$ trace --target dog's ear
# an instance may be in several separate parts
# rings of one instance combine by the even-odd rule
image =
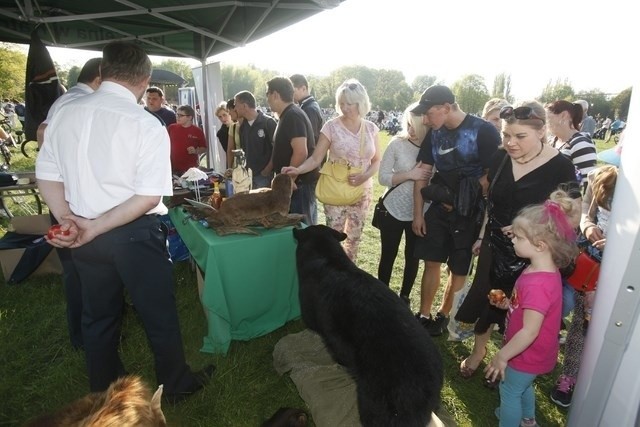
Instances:
[[[156,391],[152,397],[151,402],[152,407],[156,407],[161,410],[161,400],[163,392],[163,385],[161,384]]]
[[[329,229],[332,236],[333,237],[339,242],[343,241],[347,238],[347,234],[341,232],[329,227],[325,227]]]
[[[293,230],[293,234],[294,238],[298,241],[300,241],[301,237],[302,237],[303,229],[295,228],[294,226]]]
[[[163,392],[163,385],[161,384],[156,391],[152,397],[150,404],[151,405],[151,409],[157,422],[157,426],[166,426],[166,420],[162,411],[161,405],[161,401]]]

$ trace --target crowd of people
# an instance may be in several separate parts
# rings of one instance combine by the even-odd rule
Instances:
[[[601,259],[618,167],[599,167],[592,137],[598,126],[581,102],[556,101],[545,106],[532,100],[514,106],[502,99],[489,99],[480,118],[462,111],[449,87],[432,85],[402,113],[393,114],[401,128],[383,153],[379,143],[379,124],[389,116],[372,113],[367,89],[356,79],[347,79],[335,93],[336,116],[329,118],[313,97],[306,77],[297,73],[289,77],[276,76],[266,83],[267,105],[278,119],[264,113],[252,92],[241,91],[212,110],[222,125],[216,135],[232,166],[234,150],[243,149],[253,188],[269,187],[273,176],[283,172],[295,181],[290,212],[302,214],[309,225],[317,223],[316,187],[324,164],[349,164],[348,186],[363,189],[355,203],[322,205],[327,225],[347,235],[342,247],[355,263],[372,200],[374,176],[388,190],[383,202],[388,213],[379,225],[381,250],[377,276],[388,287],[401,242],[404,236],[404,265],[399,296],[408,306],[421,259],[424,263],[417,320],[432,336],[443,335],[452,314],[454,294],[463,287],[478,254],[473,282],[454,319],[474,326],[473,349],[458,367],[463,379],[474,377],[487,357],[487,344],[496,327],[504,334],[504,345],[484,367],[489,386],[500,389],[500,406],[496,411],[501,426],[535,426],[534,377],[552,371],[557,364],[561,320],[574,310],[565,348],[563,371],[550,398],[560,406],[569,407],[595,291],[579,292],[568,286],[566,268],[575,258],[579,241],[596,259]],[[71,345],[85,351],[91,391],[101,391],[126,371],[117,352],[125,288],[131,296],[147,332],[156,362],[156,374],[170,400],[178,401],[201,389],[213,374],[213,365],[194,373],[185,362],[173,291],[171,264],[166,254],[165,237],[158,215],[167,213],[161,198],[172,194],[172,176],[199,165],[199,155],[207,151],[207,139],[197,124],[197,112],[188,104],[168,109],[162,89],[148,86],[151,62],[139,45],[115,41],[104,47],[103,56],[86,62],[76,86],[57,101],[37,133],[41,148],[35,171],[43,198],[65,233],[47,240],[60,250],[64,269]],[[445,289],[439,306],[433,310],[436,293],[443,284]],[[498,289],[505,299],[493,300],[486,296]],[[442,264],[447,268],[447,280],[441,284]]]
[[[473,351],[460,363],[459,374],[464,379],[475,377],[487,355],[487,345],[494,330],[504,334],[503,347],[484,367],[487,387],[500,389],[500,405],[495,412],[501,426],[536,426],[533,384],[535,376],[551,372],[557,366],[560,343],[559,332],[564,319],[573,311],[565,348],[561,375],[549,397],[561,407],[570,407],[595,291],[581,292],[568,285],[580,243],[599,262],[604,246],[620,150],[610,156],[597,157],[595,145],[584,122],[590,117],[583,102],[557,101],[544,105],[532,100],[515,106],[502,99],[491,99],[486,103],[481,120],[463,112],[456,104],[454,95],[446,86],[432,86],[424,92],[418,105],[413,104],[401,116],[403,131],[391,139],[381,163],[378,181],[388,189],[383,201],[388,214],[380,224],[381,253],[378,276],[387,285],[403,232],[405,236],[405,261],[399,297],[407,302],[417,272],[419,259],[424,261],[420,307],[416,317],[433,337],[443,334],[449,321],[453,295],[462,287],[473,264],[471,253],[479,255],[472,284],[455,313],[455,321],[474,326]],[[441,263],[446,263],[448,274],[440,306],[433,313],[432,304],[440,284]],[[597,160],[617,164],[597,167]],[[499,292],[505,299],[488,298]],[[416,134],[427,135],[417,142]]]

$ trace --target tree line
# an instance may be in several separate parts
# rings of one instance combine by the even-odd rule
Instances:
[[[426,75],[417,76],[410,85],[400,70],[378,69],[358,65],[341,67],[333,71],[327,76],[307,75],[313,95],[323,108],[334,108],[336,90],[347,78],[356,78],[367,88],[373,109],[389,111],[393,110],[402,111],[411,103],[419,99],[420,94],[429,86],[444,81],[436,76]],[[591,115],[627,118],[631,94],[631,87],[612,97],[597,89],[586,91],[575,91],[568,79],[559,79],[547,83],[536,99],[543,103],[563,99],[571,101],[581,99],[588,101],[591,106],[589,111]],[[450,85],[462,110],[469,113],[480,114],[484,103],[489,99],[495,97],[514,101],[511,91],[511,76],[504,73],[495,77],[490,89],[482,76],[475,74],[465,75]],[[259,105],[266,106],[265,90],[267,81],[280,73],[272,70],[258,68],[252,65],[245,66],[223,65],[221,69],[224,96],[229,99],[242,90],[249,90],[255,95]],[[24,99],[24,88],[26,61],[26,55],[9,44],[0,42],[0,96],[4,98],[15,98]],[[153,65],[159,69],[164,69],[182,76],[188,81],[187,85],[193,86],[193,78],[191,68],[187,62],[177,59],[169,59]],[[68,88],[76,84],[78,75],[83,64],[79,64],[66,69],[57,66],[59,78]],[[178,100],[176,87],[166,87],[167,99]]]

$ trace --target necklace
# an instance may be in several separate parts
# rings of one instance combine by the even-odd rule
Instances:
[[[516,163],[523,165],[528,163],[540,156],[544,149],[544,143],[541,143],[541,147],[539,151],[536,155],[529,159],[525,161],[519,161],[519,159],[513,159],[517,162]]]

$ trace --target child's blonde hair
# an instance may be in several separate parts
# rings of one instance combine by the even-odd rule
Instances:
[[[575,232],[571,224],[570,218],[574,216],[579,208],[564,190],[556,190],[551,194],[549,199],[543,204],[529,206],[522,209],[512,223],[514,233],[524,235],[532,244],[536,245],[540,242],[544,242],[550,250],[553,261],[558,268],[567,267],[576,256],[578,252]]]
[[[611,165],[605,165],[596,170],[592,185],[593,198],[598,206],[611,211],[611,204],[617,180],[618,172],[618,167]]]

